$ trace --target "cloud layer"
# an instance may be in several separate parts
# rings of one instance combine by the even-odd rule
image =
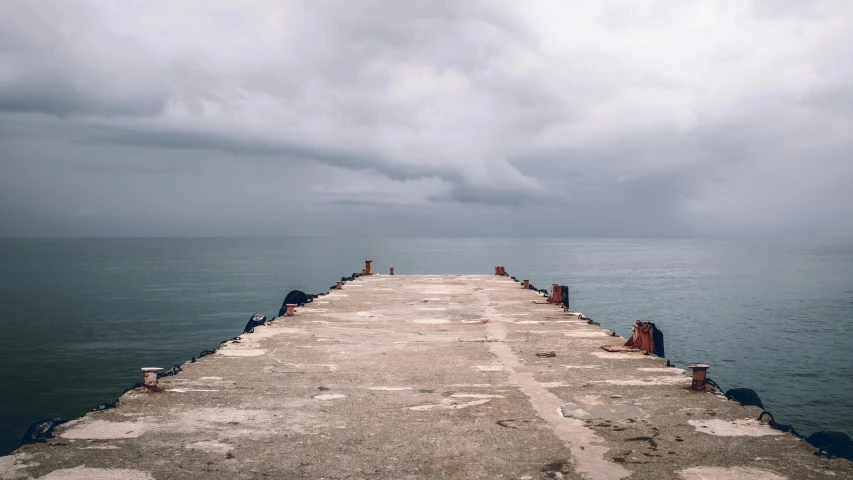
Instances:
[[[190,2],[106,2],[94,1],[0,3],[0,183],[0,210],[7,235],[199,235],[280,234],[603,235],[667,235],[814,232],[853,233],[853,61],[853,4],[845,1],[649,2],[595,2],[587,7],[556,2]]]

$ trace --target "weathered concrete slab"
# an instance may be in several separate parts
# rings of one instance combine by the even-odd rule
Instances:
[[[690,392],[687,371],[665,367],[665,360],[636,353],[607,353],[599,346],[625,341],[560,310],[507,278],[490,276],[372,276],[357,281],[297,311],[296,317],[281,318],[194,364],[188,364],[179,376],[162,379],[163,393],[125,395],[118,409],[92,414],[57,429],[58,437],[47,444],[27,446],[0,460],[0,478],[194,479],[199,478],[533,478],[650,479],[670,478],[749,479],[853,478],[852,462],[817,458],[808,444],[754,421],[760,410],[739,405],[712,394]]]

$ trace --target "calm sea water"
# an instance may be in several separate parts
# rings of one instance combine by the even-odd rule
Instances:
[[[681,366],[694,362],[710,363],[709,376],[728,388],[743,386],[755,389],[780,423],[792,423],[803,433],[826,429],[853,432],[853,375],[850,371],[853,337],[853,241],[770,242],[719,240],[561,239],[288,239],[130,239],[0,240],[0,455],[12,451],[31,422],[47,417],[75,418],[139,380],[141,366],[171,366],[240,333],[252,313],[276,314],[285,294],[294,288],[310,292],[325,291],[337,278],[362,268],[364,259],[373,259],[376,272],[394,266],[397,273],[492,273],[496,264],[544,289],[553,282],[570,285],[572,307],[625,336],[633,319],[651,319],[665,332],[667,356]]]

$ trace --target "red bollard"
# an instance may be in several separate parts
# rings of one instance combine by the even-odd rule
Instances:
[[[294,316],[295,314],[295,310],[294,310],[297,305],[295,304],[286,304],[287,309],[286,312],[286,316]]]
[[[372,275],[372,260],[366,260],[365,263],[365,267],[366,275]]]
[[[394,267],[390,267],[390,275],[394,275]]]
[[[692,371],[692,381],[691,390],[696,391],[706,391],[705,378],[706,380],[706,372],[710,365],[700,364],[692,364],[688,366]]]
[[[336,288],[337,290],[341,290],[342,288],[342,281],[337,281],[336,284]]]
[[[529,280],[523,280],[523,289],[529,289]]]
[[[551,295],[546,302],[553,303],[562,303],[562,296],[560,286],[556,284],[552,284],[552,291]]]
[[[164,370],[163,368],[155,367],[146,367],[141,369],[143,373],[143,378],[144,386],[142,390],[144,392],[155,392],[160,390],[158,386],[158,374]]]

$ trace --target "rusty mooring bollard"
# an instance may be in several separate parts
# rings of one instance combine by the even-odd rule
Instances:
[[[342,281],[337,281],[336,284],[336,288],[337,290],[341,290],[342,288]]]
[[[390,275],[394,275],[394,267],[390,267]]]
[[[158,390],[158,374],[164,370],[163,368],[155,367],[145,367],[141,368],[143,375],[143,380],[144,386],[142,390],[145,392],[152,392]]]
[[[295,311],[294,310],[297,305],[295,304],[286,304],[287,309],[286,312],[286,316],[293,316],[295,315]]]
[[[365,263],[365,267],[366,275],[372,275],[372,260],[366,260]]]
[[[502,267],[498,266],[495,266],[495,276],[500,275],[500,268]]]
[[[523,280],[523,289],[529,289],[529,280]]]
[[[557,284],[552,284],[552,289],[550,297],[548,298],[547,302],[552,303],[562,303],[562,298],[560,286]]]
[[[692,370],[692,381],[691,390],[696,391],[706,391],[705,378],[706,380],[706,372],[710,365],[700,364],[691,364],[687,367]]]

